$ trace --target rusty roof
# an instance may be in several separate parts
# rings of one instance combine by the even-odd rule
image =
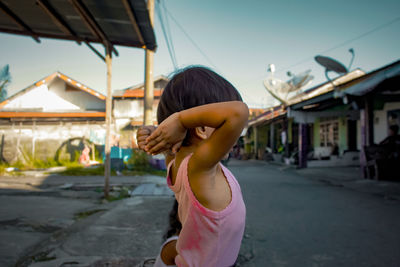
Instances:
[[[126,46],[132,47],[145,48],[152,50],[156,50],[156,41],[154,31],[151,24],[145,0],[120,0],[116,1],[98,0],[2,0],[0,3],[0,20],[0,32],[22,35],[28,35],[38,42],[40,42],[40,38],[51,38],[77,41],[79,44],[83,42],[93,49],[89,43],[95,43]],[[114,53],[118,55],[117,51],[113,48]]]

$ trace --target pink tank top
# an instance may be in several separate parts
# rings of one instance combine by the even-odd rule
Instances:
[[[246,211],[240,187],[238,183],[231,172],[221,164],[222,169],[231,189],[232,197],[230,204],[222,211],[213,211],[203,206],[195,197],[192,191],[188,180],[187,167],[191,155],[188,155],[181,163],[179,167],[175,183],[176,184],[172,185],[169,172],[172,161],[168,167],[167,183],[174,193],[178,203],[178,215],[182,225],[182,229],[177,242],[177,249],[178,255],[175,259],[177,266],[204,267],[225,267],[234,265],[239,253],[240,248],[245,226]]]

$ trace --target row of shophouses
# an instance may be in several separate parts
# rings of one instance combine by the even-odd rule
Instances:
[[[307,90],[290,99],[287,105],[280,105],[263,111],[251,110],[251,116],[243,139],[245,157],[263,160],[274,160],[290,164],[296,164],[300,167],[327,166],[366,166],[369,160],[365,154],[365,149],[378,143],[387,136],[387,130],[390,125],[400,125],[400,60],[368,73],[358,69]],[[36,82],[0,103],[0,160],[11,163],[22,158],[35,157],[43,158],[64,155],[71,159],[88,144],[94,152],[96,145],[100,150],[105,140],[105,96],[58,71]],[[112,144],[117,144],[121,147],[132,148],[136,146],[135,131],[143,122],[144,85],[140,84],[125,89],[114,90],[112,105]],[[156,109],[163,89],[168,81],[167,77],[161,76],[154,79],[154,94],[153,120],[156,124]]]
[[[260,115],[250,120],[244,140],[244,148],[249,157],[267,160],[273,160],[290,164],[297,164],[299,168],[310,167],[337,166],[360,166],[365,177],[400,179],[400,154],[399,147],[393,148],[395,155],[388,156],[384,149],[379,148],[379,143],[387,137],[390,125],[400,125],[400,60],[368,73],[358,69],[307,90],[290,99],[287,105],[281,105],[271,108]]]

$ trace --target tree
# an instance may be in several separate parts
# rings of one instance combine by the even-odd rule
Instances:
[[[8,64],[1,68],[0,71],[0,101],[2,101],[7,98],[7,87],[11,81],[11,75],[9,71],[9,66]]]

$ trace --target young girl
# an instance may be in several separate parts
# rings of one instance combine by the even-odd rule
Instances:
[[[248,116],[248,108],[243,102],[237,90],[225,79],[208,69],[201,67],[190,67],[176,74],[166,86],[160,100],[157,112],[159,126],[155,128],[146,127],[138,130],[138,141],[139,147],[152,154],[171,151],[166,157],[168,168],[167,181],[169,186],[175,194],[176,199],[179,204],[178,215],[182,226],[176,246],[177,255],[175,259],[176,266],[190,266],[225,267],[234,265],[239,252],[245,225],[245,207],[242,196],[240,186],[230,171],[223,166],[220,162],[229,152],[239,137],[247,122]]]

